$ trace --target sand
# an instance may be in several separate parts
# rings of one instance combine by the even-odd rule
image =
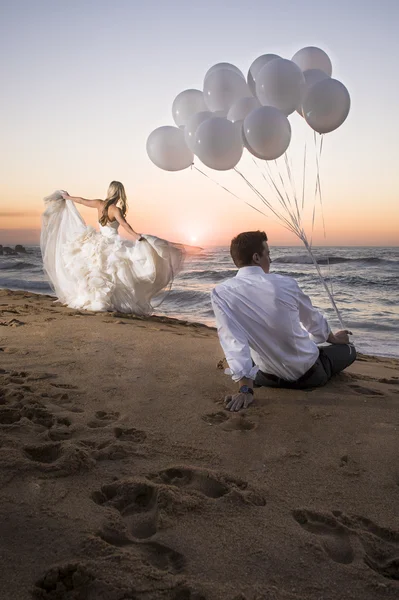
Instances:
[[[140,319],[108,313],[85,313],[62,307],[46,296],[0,290],[0,600],[42,599],[93,600],[171,599],[176,600],[374,600],[399,598],[399,362],[392,359],[363,357],[324,388],[312,391],[258,389],[253,407],[236,415],[223,410],[223,396],[234,388],[221,368],[223,356],[214,329],[161,318]]]

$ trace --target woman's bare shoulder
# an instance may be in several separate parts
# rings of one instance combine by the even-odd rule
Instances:
[[[115,216],[118,215],[122,215],[121,209],[118,207],[114,205],[111,205],[108,210],[108,214]]]

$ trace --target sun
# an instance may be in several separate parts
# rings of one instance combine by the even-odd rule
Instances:
[[[197,236],[193,235],[190,236],[190,241],[193,242],[197,242],[197,238],[198,240]]]

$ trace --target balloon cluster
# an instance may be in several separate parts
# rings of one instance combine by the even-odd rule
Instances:
[[[274,54],[265,54],[257,58],[250,66],[247,77],[234,65],[229,63],[219,63],[210,68],[204,78],[203,90],[189,89],[180,93],[173,102],[172,113],[177,127],[167,126],[156,128],[147,139],[147,153],[152,162],[160,168],[169,171],[180,171],[192,165],[195,154],[207,167],[222,171],[234,168],[240,160],[245,147],[253,156],[263,160],[275,160],[285,153],[291,141],[291,126],[287,116],[297,111],[314,131],[320,134],[328,133],[336,129],[345,121],[350,109],[350,96],[345,86],[339,81],[332,78],[332,65],[327,53],[315,47],[307,47],[300,50],[289,61]]]

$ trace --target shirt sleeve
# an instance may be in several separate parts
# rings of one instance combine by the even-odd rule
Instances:
[[[216,290],[212,290],[211,296],[212,306],[215,314],[217,327],[220,343],[224,352],[233,380],[237,382],[243,378],[254,379],[260,367],[253,365],[248,340],[244,330],[236,322],[232,313],[229,309],[227,304],[220,296]]]
[[[300,288],[296,283],[297,291],[297,296],[300,320],[302,324],[311,336],[315,343],[322,343],[326,341],[331,331],[331,329],[325,317],[321,313],[321,312],[314,307],[310,299]]]

